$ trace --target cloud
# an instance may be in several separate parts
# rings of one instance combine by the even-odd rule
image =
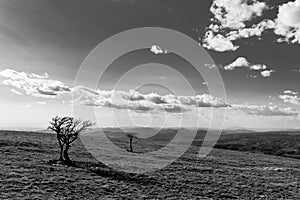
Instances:
[[[25,108],[29,108],[33,106],[30,104],[25,105],[23,107]]]
[[[260,23],[249,28],[246,28],[245,22],[251,21],[253,19],[259,16],[261,16],[264,10],[268,9],[266,3],[257,1],[255,0],[251,1],[239,0],[214,0],[210,8],[211,13],[215,16],[211,19],[212,23],[209,25],[208,30],[202,40],[202,46],[205,48],[214,50],[219,52],[232,51],[236,50],[240,47],[236,45],[231,42],[241,38],[248,38],[252,36],[261,36],[263,31],[271,26],[272,20],[266,20]]]
[[[210,9],[210,10],[214,16],[214,20],[218,22],[222,28],[238,29],[246,27],[245,26],[245,22],[249,21],[258,16],[261,16],[263,11],[268,8],[266,4],[267,3],[257,1],[257,0],[248,1],[242,0],[214,0],[214,1]]]
[[[228,65],[223,68],[226,70],[234,70],[235,68],[248,67],[249,67],[250,63],[247,60],[247,59],[243,57],[240,57],[235,60],[235,61]]]
[[[270,20],[265,20],[257,24],[252,25],[252,27],[246,28],[234,29],[230,29],[226,28],[226,30],[223,30],[219,25],[215,25],[211,24],[208,29],[202,41],[202,46],[208,49],[211,49],[220,52],[230,51],[234,51],[238,49],[240,47],[233,43],[233,41],[244,38],[248,38],[256,36],[261,37],[265,30],[269,29],[273,29],[276,27],[276,23],[274,21]],[[218,32],[223,32],[224,35],[222,35]],[[223,45],[224,47],[220,46]],[[214,35],[216,34],[217,36]]]
[[[215,35],[212,31],[207,31],[202,41],[202,46],[210,50],[214,50],[220,52],[230,51],[234,51],[238,49],[240,47],[233,44],[230,39],[227,38],[220,34]]]
[[[22,95],[24,94],[14,89],[11,89],[11,93],[12,92],[18,95]]]
[[[292,69],[291,72],[293,72],[300,73],[300,68],[298,69]]]
[[[277,41],[280,42],[285,41],[287,42],[300,44],[300,0],[294,0],[296,1],[291,1],[284,4],[280,5],[278,11],[277,18],[275,19],[276,25],[274,32],[278,35],[284,36]]]
[[[229,40],[233,41],[244,38],[249,38],[254,36],[261,37],[264,31],[268,29],[274,29],[276,26],[275,22],[271,20],[263,20],[263,21],[257,24],[252,25],[252,27],[233,30],[226,34],[226,36]]]
[[[210,69],[218,68],[222,68],[222,65],[218,64],[204,64],[204,66],[209,68]]]
[[[282,100],[284,101],[282,102],[289,103],[296,105],[300,105],[300,97],[297,96],[298,93],[290,91],[285,91],[284,95],[279,95],[279,98]],[[289,95],[290,94],[292,95]]]
[[[46,105],[46,102],[40,101],[36,102],[37,104]]]
[[[71,90],[72,89],[67,86],[65,86],[62,82],[55,80],[53,80],[49,79],[49,75],[45,73],[44,75],[40,75],[32,73],[19,72],[11,69],[7,69],[0,71],[0,76],[1,76],[7,79],[3,80],[2,84],[14,87],[24,92],[25,94],[30,95],[36,97],[50,98],[54,98],[64,93],[70,92]],[[12,89],[12,92],[20,94],[22,94],[21,92],[17,91],[14,89]]]
[[[155,54],[157,55],[158,54],[165,54],[169,53],[169,51],[164,49],[157,45],[152,45],[150,51]]]
[[[291,90],[286,90],[282,93],[287,94],[297,95],[298,93],[299,92],[295,92]]]
[[[255,65],[251,65],[250,68],[252,70],[258,71],[262,70],[266,70],[267,68],[267,66],[263,64],[253,64]]]
[[[260,105],[232,105],[232,108],[235,110],[241,111],[248,115],[267,116],[299,116],[299,114],[295,109],[291,108],[280,108],[276,106],[268,105],[270,106]]]
[[[242,57],[238,57],[237,59],[230,64],[226,66],[224,66],[224,69],[228,71],[231,71],[237,68],[246,68],[251,70],[258,71],[264,70],[261,75],[265,77],[269,75],[270,76],[272,71],[274,70],[266,70],[267,68],[267,66],[263,64],[252,64],[248,62],[246,58]],[[270,74],[267,74],[268,73]]]
[[[246,27],[246,23],[251,21],[256,18],[262,16],[264,10],[269,9],[266,3],[255,0],[251,1],[239,0],[214,0],[210,10],[214,16],[211,20],[212,22],[208,27],[206,33],[203,38],[202,43],[203,47],[221,52],[230,51],[234,51],[239,47],[233,43],[239,39],[254,37],[261,37],[264,32],[268,30],[273,30],[276,35],[281,36],[277,40],[277,42],[285,42],[293,44],[300,44],[300,0],[291,1],[278,6],[278,10],[277,17],[273,19],[265,19],[258,23],[248,27]]]
[[[160,95],[156,93],[143,94],[138,92],[134,90],[124,91],[112,90],[108,91],[100,90],[93,90],[82,86],[78,86],[73,90],[80,96],[74,101],[81,104],[89,106],[95,106],[112,108],[119,109],[125,109],[145,112],[150,111],[154,112],[161,111],[165,111],[171,113],[182,113],[190,111],[199,107],[215,107],[213,108],[229,107],[229,105],[224,102],[220,99],[207,94],[192,96],[178,96],[170,94],[168,95]]]
[[[217,108],[226,107],[230,107],[230,105],[224,102],[222,99],[214,97],[208,94],[201,94],[203,95],[191,96],[172,96],[171,101],[171,102],[175,102],[179,100],[179,102],[185,105],[193,105],[197,107],[212,107]]]
[[[274,70],[265,70],[261,72],[261,76],[265,77],[269,77],[272,75],[270,74],[274,72]]]
[[[257,78],[259,76],[255,75],[247,75],[247,78]]]

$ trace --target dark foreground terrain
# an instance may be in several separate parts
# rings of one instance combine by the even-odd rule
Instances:
[[[73,145],[70,154],[71,158],[76,161],[74,167],[68,167],[54,161],[58,156],[58,148],[54,134],[43,133],[0,131],[0,199],[300,199],[300,160],[291,158],[267,155],[260,153],[254,153],[215,149],[205,159],[199,159],[195,156],[196,146],[191,147],[187,153],[175,162],[162,170],[141,175],[128,174],[115,172],[97,162],[85,149],[79,141]],[[141,149],[149,145],[161,145],[159,144],[140,144],[136,141],[135,147]],[[127,140],[120,139],[115,141],[121,146],[127,146]]]

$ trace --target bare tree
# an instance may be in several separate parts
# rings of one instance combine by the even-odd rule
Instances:
[[[64,161],[63,154],[64,143],[61,140],[61,136],[62,138],[61,132],[62,132],[64,127],[69,123],[70,119],[70,117],[61,117],[55,116],[50,122],[48,129],[52,130],[56,132],[57,139],[60,147],[60,161]]]
[[[81,132],[86,130],[95,124],[88,120],[87,121],[83,121],[79,119],[75,119],[72,117],[61,117],[55,116],[50,122],[50,126],[47,128],[56,132],[57,138],[60,148],[60,160],[65,162],[67,163],[71,163],[72,161],[70,160],[68,152],[70,148],[72,143],[76,140]]]
[[[128,133],[126,134],[129,139],[129,151],[132,152],[133,152],[133,139],[138,137],[136,135],[135,133]]]

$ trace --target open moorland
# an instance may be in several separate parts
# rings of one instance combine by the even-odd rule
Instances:
[[[49,133],[0,131],[0,199],[300,199],[300,161],[297,156],[299,152],[299,135],[295,133],[254,133],[226,134],[222,135],[216,147],[209,155],[202,159],[197,158],[198,147],[206,133],[200,131],[193,144],[186,153],[168,167],[158,171],[141,174],[118,172],[107,167],[92,157],[79,140],[75,142],[70,151],[70,158],[75,161],[73,166],[68,166],[56,161],[59,155],[59,147],[57,143],[55,134]],[[173,130],[166,130],[149,139],[138,139],[134,141],[134,152],[150,151],[161,148],[172,138]],[[117,130],[111,129],[106,131],[113,142],[121,148],[128,148],[128,139]],[[232,149],[236,150],[224,150],[219,148]]]

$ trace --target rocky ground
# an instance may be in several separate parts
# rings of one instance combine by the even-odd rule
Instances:
[[[70,155],[75,162],[76,167],[68,167],[54,161],[58,156],[58,147],[56,143],[55,135],[46,133],[12,132],[0,131],[0,199],[300,199],[300,160],[288,158],[226,150],[214,149],[205,159],[197,159],[194,153],[193,147],[183,156],[175,162],[162,170],[141,175],[128,174],[115,172],[97,162],[84,148],[79,141],[72,148]]]

